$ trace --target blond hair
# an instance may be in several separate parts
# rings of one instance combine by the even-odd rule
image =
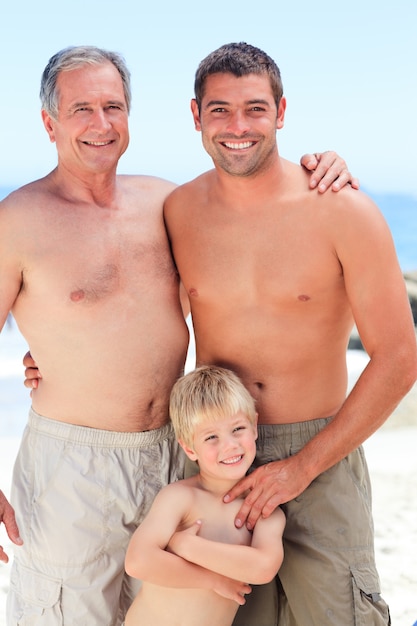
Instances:
[[[239,412],[244,413],[252,424],[256,424],[257,417],[254,400],[236,374],[225,368],[210,365],[199,367],[177,380],[171,392],[169,410],[176,437],[187,445],[192,446],[196,426],[206,421],[218,421],[234,415]]]

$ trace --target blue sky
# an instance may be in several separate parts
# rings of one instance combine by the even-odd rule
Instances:
[[[295,161],[305,152],[334,148],[347,160],[352,172],[359,177],[363,187],[376,192],[404,192],[417,196],[417,169],[415,148],[417,144],[417,2],[413,0],[382,1],[352,0],[347,3],[337,3],[333,0],[284,2],[277,0],[198,3],[187,0],[143,1],[73,0],[68,3],[53,1],[14,0],[1,8],[0,43],[0,146],[0,187],[17,186],[46,174],[56,163],[55,147],[50,144],[41,122],[38,96],[40,76],[50,56],[63,47],[75,44],[91,44],[116,50],[123,54],[132,73],[133,105],[130,122],[132,143],[120,163],[119,172],[152,174],[182,183],[212,166],[202,147],[199,134],[195,132],[189,108],[195,70],[200,60],[219,45],[233,41],[246,41],[262,48],[274,58],[281,70],[288,104],[285,127],[278,134],[280,153]]]

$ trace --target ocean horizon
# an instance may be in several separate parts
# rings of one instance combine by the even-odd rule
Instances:
[[[360,187],[364,192],[371,197],[373,201],[377,204],[384,216],[392,233],[400,265],[403,272],[417,270],[417,197],[409,194],[395,193],[381,193],[369,190],[364,187]],[[0,186],[0,200],[17,188],[17,185],[12,187]]]

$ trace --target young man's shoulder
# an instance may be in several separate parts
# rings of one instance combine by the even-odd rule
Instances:
[[[165,206],[168,208],[178,203],[182,203],[185,199],[193,197],[201,193],[210,186],[214,170],[210,170],[205,172],[192,180],[178,186],[174,190],[167,198]]]
[[[329,217],[341,223],[345,222],[352,225],[355,224],[366,223],[373,224],[383,218],[379,208],[370,196],[360,190],[353,189],[350,185],[347,185],[337,192],[328,191],[317,198],[319,204],[320,202],[320,207],[324,209]]]

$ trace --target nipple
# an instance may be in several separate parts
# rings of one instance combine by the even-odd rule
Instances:
[[[84,299],[85,295],[85,292],[81,289],[79,290],[78,290],[71,292],[70,297],[71,301],[76,302],[78,302]]]

